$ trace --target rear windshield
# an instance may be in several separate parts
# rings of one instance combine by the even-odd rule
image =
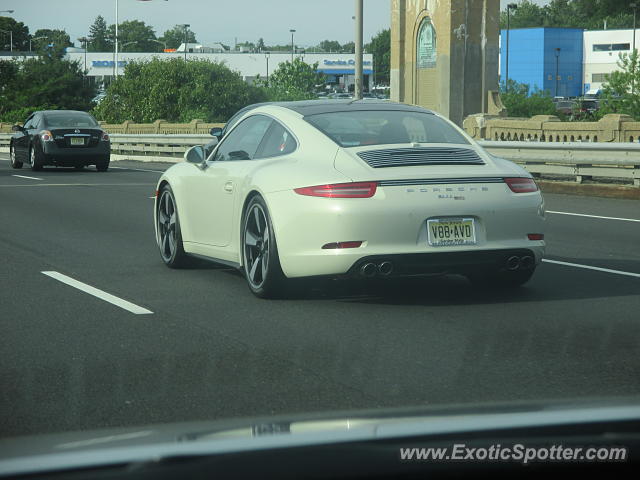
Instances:
[[[96,121],[90,115],[82,113],[57,113],[55,114],[49,114],[45,115],[45,121],[47,126],[52,127],[97,127],[98,125]]]
[[[351,147],[386,144],[423,143],[469,144],[466,138],[446,122],[434,114],[404,111],[365,110],[367,111],[354,111],[325,113],[306,116],[304,119],[328,136],[342,147]]]

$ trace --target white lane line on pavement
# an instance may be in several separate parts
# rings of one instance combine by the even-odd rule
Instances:
[[[41,178],[34,177],[19,175],[14,174],[11,176],[15,177],[27,179],[38,180],[44,180]]]
[[[0,184],[0,187],[14,188],[21,187],[37,187],[60,186],[66,187],[71,186],[115,186],[119,187],[124,186],[155,186],[155,183],[93,183],[95,184],[87,183],[50,183],[48,184]]]
[[[629,276],[633,277],[640,278],[640,274],[638,273],[628,272],[598,267],[587,265],[578,264],[547,259],[543,259],[542,262],[550,263],[560,265],[566,266],[586,269],[621,275]]]
[[[567,215],[585,217],[602,219],[615,220],[634,222],[640,222],[640,219],[634,219],[614,217],[602,216],[575,213],[567,212],[553,211],[547,210],[546,213],[558,214],[563,215]]]
[[[147,169],[141,169],[124,167],[120,167],[110,166],[110,168],[115,169],[129,170],[134,171],[147,172],[160,173],[164,173],[164,171],[153,170]]]
[[[55,271],[42,271],[41,273],[77,289],[94,296],[128,311],[135,314],[152,314],[153,312],[96,288]]]

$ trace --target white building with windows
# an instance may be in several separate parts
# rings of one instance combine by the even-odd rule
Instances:
[[[631,53],[634,33],[632,29],[584,31],[583,36],[583,43],[584,47],[583,58],[583,78],[584,92],[595,92],[600,89],[605,81],[605,75],[610,73],[619,69],[617,64],[620,53]],[[640,29],[637,29],[635,37],[636,45],[636,49],[640,50]]]

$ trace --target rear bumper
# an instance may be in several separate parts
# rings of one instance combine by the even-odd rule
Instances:
[[[46,165],[52,165],[71,166],[80,164],[89,165],[109,161],[110,153],[110,143],[100,141],[95,147],[59,148],[55,143],[48,142],[43,144],[43,151],[44,155],[43,162]]]
[[[544,247],[529,248],[451,252],[408,254],[376,255],[364,257],[354,263],[347,273],[347,276],[359,277],[364,276],[362,269],[365,265],[372,264],[376,266],[377,270],[373,276],[384,276],[393,277],[418,275],[463,274],[503,271],[508,270],[507,262],[515,257],[522,263],[517,268],[528,269],[534,268],[542,259]],[[389,263],[386,271],[380,268],[384,261]]]

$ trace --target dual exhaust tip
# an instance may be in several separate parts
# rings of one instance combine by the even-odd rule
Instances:
[[[363,264],[360,268],[360,274],[364,277],[370,278],[377,275],[384,276],[389,276],[393,271],[393,264],[388,261],[383,261],[377,264],[370,262]]]
[[[514,271],[520,269],[526,270],[532,268],[534,264],[534,257],[527,255],[522,257],[512,256],[508,258],[505,264],[506,268],[510,271]]]

